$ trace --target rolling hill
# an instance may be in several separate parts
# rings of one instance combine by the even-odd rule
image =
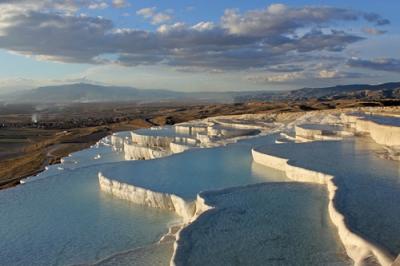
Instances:
[[[395,82],[376,85],[361,84],[343,85],[331,87],[319,88],[305,88],[289,91],[252,91],[230,92],[180,92],[168,90],[144,89],[140,89],[129,87],[104,86],[81,83],[65,85],[40,87],[35,89],[28,90],[0,96],[0,101],[11,103],[74,103],[97,102],[124,102],[128,101],[141,102],[182,101],[195,101],[218,102],[224,103],[233,102],[293,100],[292,101],[314,99],[322,100],[339,99],[400,99],[400,82]]]

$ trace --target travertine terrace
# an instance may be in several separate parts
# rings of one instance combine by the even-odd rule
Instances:
[[[334,141],[340,141],[345,138],[351,138],[361,133],[370,135],[373,140],[383,148],[396,149],[400,141],[398,118],[388,117],[387,112],[400,112],[397,108],[385,109],[364,108],[360,109],[343,111],[320,111],[304,113],[291,113],[275,115],[247,115],[211,118],[182,124],[166,129],[158,128],[144,132],[132,132],[131,136],[126,139],[118,139],[117,135],[111,138],[117,149],[125,153],[125,158],[131,160],[144,160],[160,158],[193,149],[215,147],[258,136],[279,133],[284,137],[276,143],[287,142]],[[279,157],[254,147],[252,155],[255,162],[284,171],[291,180],[295,181],[315,183],[326,186],[329,194],[329,202],[328,206],[330,218],[337,228],[338,234],[346,250],[348,256],[353,260],[356,265],[364,265],[372,256],[377,263],[384,265],[389,265],[394,261],[394,257],[380,247],[370,242],[349,229],[342,214],[335,207],[334,200],[337,187],[334,181],[334,176],[293,165],[287,159]],[[175,212],[184,218],[183,227],[190,223],[211,207],[206,204],[200,193],[194,201],[188,201],[176,195],[157,191],[137,186],[133,183],[123,183],[99,172],[99,181],[102,191],[112,194],[117,197],[150,207],[167,209]],[[372,111],[375,116],[368,116]]]

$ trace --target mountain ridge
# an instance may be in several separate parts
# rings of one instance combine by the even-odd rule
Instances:
[[[138,102],[179,101],[198,101],[221,102],[238,102],[261,101],[294,100],[301,100],[316,99],[320,100],[341,99],[385,98],[400,98],[400,82],[391,82],[376,85],[364,84],[354,84],[317,88],[305,88],[288,91],[237,91],[215,92],[182,92],[170,90],[158,89],[140,89],[132,87],[116,86],[107,86],[84,83],[38,87],[38,88],[6,95],[2,96],[4,102],[15,103],[70,103],[131,101]]]

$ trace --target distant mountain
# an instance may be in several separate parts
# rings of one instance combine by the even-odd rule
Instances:
[[[138,89],[130,87],[105,86],[82,83],[76,84],[40,87],[35,89],[20,91],[12,94],[0,95],[0,101],[11,103],[74,103],[97,102],[116,102],[123,101],[146,102],[173,101],[204,102],[232,103],[236,97],[249,94],[256,95],[261,93],[265,94],[264,90],[251,92],[250,91],[238,92],[180,92],[168,90],[154,89]]]
[[[309,99],[311,98],[324,99],[355,98],[360,97],[365,97],[369,94],[373,95],[377,92],[381,92],[382,96],[389,97],[396,89],[400,89],[400,82],[395,83],[387,83],[376,85],[361,84],[349,85],[343,85],[331,87],[321,88],[305,88],[293,91],[287,96],[292,99]]]
[[[254,97],[254,95],[242,95],[235,98],[236,101],[243,102],[254,100],[262,101],[281,100],[294,100],[292,101],[314,99],[322,100],[345,99],[384,99],[391,98],[400,99],[400,82],[394,82],[390,83],[387,83],[375,85],[362,84],[342,85],[330,87],[318,88],[303,88],[301,89],[278,93],[272,93],[268,92],[259,94]]]
[[[130,87],[102,86],[82,83],[66,85],[40,87],[35,89],[22,91],[11,94],[4,95],[0,95],[0,100],[11,103],[73,103],[96,102],[113,102],[124,101],[147,102],[170,101],[196,101],[219,102],[225,103],[230,102],[264,101],[287,100],[298,100],[317,99],[321,100],[338,99],[369,99],[400,98],[400,82],[375,85],[360,84],[346,85],[322,88],[305,88],[296,90],[280,92],[278,91],[252,91],[230,92],[181,92],[166,90],[144,89],[138,89]]]
[[[9,95],[7,95],[7,100],[11,102],[50,103],[63,103],[86,102],[102,102],[125,101],[149,101],[169,99],[174,99],[184,97],[184,93],[165,90],[144,90],[128,87],[103,86],[81,83],[75,84],[40,87],[35,89],[24,91]]]

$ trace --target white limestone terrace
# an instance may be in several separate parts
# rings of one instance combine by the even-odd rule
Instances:
[[[262,171],[254,171],[249,175],[249,168],[258,168],[248,162],[251,148],[263,144],[276,142],[276,135],[244,141],[238,145],[208,149],[200,149],[189,151],[194,147],[209,147],[225,145],[229,143],[234,143],[239,139],[250,138],[249,133],[256,128],[262,135],[274,132],[294,132],[296,125],[311,123],[339,124],[343,121],[339,111],[329,111],[327,112],[310,112],[305,114],[245,115],[226,118],[220,117],[175,126],[180,138],[196,139],[196,144],[190,147],[186,146],[176,148],[177,152],[186,152],[177,155],[170,146],[178,143],[167,138],[174,138],[172,131],[159,134],[160,130],[150,130],[151,134],[132,134],[132,142],[134,142],[134,136],[140,135],[139,142],[134,144],[151,149],[158,148],[165,149],[169,148],[169,152],[159,156],[169,156],[150,161],[121,162],[99,174],[100,189],[117,197],[129,200],[136,203],[152,207],[167,209],[176,212],[184,218],[185,224],[196,220],[203,213],[211,208],[199,194],[201,191],[205,191],[262,182],[284,180],[281,173],[269,169],[267,175]],[[378,247],[369,260],[378,260],[383,265],[392,260],[391,255]],[[237,128],[247,133],[236,137],[227,134],[228,140],[220,133],[228,127],[234,128],[233,124],[238,125]],[[357,263],[364,260],[365,256],[354,255],[346,245],[347,254]],[[231,149],[232,152],[224,153],[228,156],[218,155],[221,149]],[[249,126],[253,121],[258,121],[255,127]],[[228,119],[237,120],[230,124]],[[195,124],[201,122],[201,127]],[[243,163],[248,164],[244,168]],[[244,142],[245,148],[241,147]],[[299,179],[304,178],[301,174]],[[243,120],[242,124],[237,122]],[[357,247],[355,253],[359,252]]]
[[[259,134],[261,125],[256,127],[248,128],[236,128],[234,122],[229,125],[223,125],[210,119],[200,120],[179,124],[174,126],[154,127],[147,129],[141,129],[131,132],[129,137],[122,138],[115,135],[111,136],[111,141],[115,150],[124,153],[125,160],[145,160],[158,158],[167,156],[175,153],[179,153],[193,148],[219,146],[230,142],[234,142],[241,138]]]
[[[175,152],[173,146],[178,143],[165,138],[175,138],[170,128],[165,131],[151,129],[149,135],[145,135],[145,131],[141,129],[140,136],[132,133],[132,141],[123,140],[125,157],[129,149],[144,159],[160,159],[149,161],[123,162],[117,164],[112,168],[99,174],[100,189],[116,197],[149,207],[165,209],[175,212],[182,217],[185,224],[194,220],[205,211],[210,208],[198,194],[202,191],[266,182],[286,180],[281,172],[263,168],[251,163],[250,151],[252,146],[268,143],[273,143],[276,137],[275,135],[252,139],[256,133],[263,135],[280,130],[283,124],[271,122],[269,118],[256,122],[259,117],[240,116],[230,123],[219,124],[220,118],[207,119],[207,123],[199,123],[202,127],[197,125],[198,121],[175,126],[175,130],[180,131],[179,138],[195,135],[198,140],[200,134],[208,138],[195,144],[201,147],[208,147],[219,146],[234,143],[241,139],[248,139],[236,144],[217,148],[188,151],[183,154],[171,155]],[[170,146],[169,152],[153,156],[143,156],[143,151],[155,151],[160,152],[168,147],[168,142]],[[242,120],[239,127],[233,126]],[[251,127],[251,123],[258,124]],[[230,135],[229,130],[235,133]]]
[[[352,113],[342,114],[342,120],[357,133],[362,134],[369,134],[375,142],[384,146],[386,151],[380,154],[382,157],[396,161],[400,161],[400,116],[396,116],[395,113],[387,113],[383,112],[379,113],[375,112],[354,112]]]
[[[212,138],[221,139],[237,137],[242,136],[247,136],[256,135],[260,133],[259,126],[257,129],[249,128],[236,128],[233,126],[237,124],[232,123],[229,125],[224,125],[215,123],[207,128],[207,135],[211,137]]]
[[[337,239],[336,232],[334,225],[330,223],[327,209],[328,199],[324,187],[312,184],[302,184],[291,182],[274,182],[200,193],[200,196],[205,199],[206,204],[213,207],[181,231],[176,245],[176,249],[171,265],[294,265],[351,265],[352,261],[347,257],[345,249]]]
[[[176,126],[155,127],[147,129],[141,129],[131,132],[129,137],[125,136],[124,138],[114,135],[110,139],[115,150],[123,152],[126,160],[134,160],[153,159],[184,151],[195,148],[215,147],[235,142],[239,139],[263,135],[273,132],[283,131],[288,130],[292,132],[295,124],[276,122],[276,115],[256,114],[258,115],[246,115],[224,116],[209,118],[202,120],[196,120],[175,125]],[[334,123],[339,119],[337,115],[319,115],[315,113],[311,116],[304,115],[305,119],[311,118],[310,122],[315,121],[319,121]]]
[[[258,189],[256,185],[251,189],[243,188],[241,194],[237,196],[237,203],[247,203],[239,199],[241,195],[254,195],[253,200],[249,203],[254,204],[254,198],[262,199],[253,208],[263,207],[261,212],[259,208],[252,213],[262,219],[263,210],[277,212],[282,205],[291,205],[290,209],[285,208],[293,215],[293,221],[284,220],[279,224],[278,220],[289,215],[286,211],[274,217],[275,223],[271,223],[271,217],[258,225],[259,231],[254,227],[245,227],[254,234],[244,234],[241,239],[244,246],[254,244],[252,236],[256,235],[260,238],[270,238],[270,233],[284,237],[264,247],[255,259],[262,261],[263,250],[277,253],[271,253],[271,261],[283,259],[288,262],[302,261],[307,264],[312,261],[314,265],[320,265],[316,262],[339,262],[343,265],[349,264],[344,251],[324,214],[313,216],[309,212],[319,212],[326,201],[326,195],[324,189],[316,186],[297,190],[293,184],[287,186],[277,182],[288,181],[282,172],[252,163],[250,153],[251,147],[274,142],[275,135],[251,139],[245,140],[223,147],[193,150],[159,159],[146,161],[123,162],[102,172],[99,176],[99,182],[102,191],[107,192],[118,198],[125,199],[135,203],[176,212],[183,218],[184,226],[198,221],[198,217],[203,218],[199,223],[200,230],[204,230],[204,226],[201,221],[208,220],[210,209],[226,210],[225,206],[214,205],[208,202],[210,192],[200,193],[204,191],[223,189],[214,193],[221,195],[226,195],[224,188],[271,182],[277,190],[271,191],[265,185]],[[175,254],[182,254],[182,246],[187,253],[185,248],[189,242],[179,231],[178,235],[179,239],[175,244]],[[253,217],[244,211],[241,225],[250,225]],[[170,265],[188,265],[179,259],[182,255],[178,256],[174,255]],[[286,229],[294,225],[291,232],[291,239],[281,236],[287,234]],[[308,200],[302,201],[298,200],[302,190]],[[302,212],[302,223],[295,219]],[[275,199],[276,205],[264,204]],[[201,265],[202,259],[198,261],[189,265]],[[231,206],[234,215],[238,206]],[[235,236],[239,237],[243,229],[237,231]],[[215,256],[214,261],[220,262],[221,257]],[[318,241],[314,240],[313,234],[319,235]],[[290,248],[286,249],[278,248],[279,244]],[[293,187],[297,192],[292,193],[289,187]],[[205,240],[200,238],[194,242],[199,243]],[[222,239],[215,236],[217,241]],[[220,217],[229,217],[224,214]],[[291,201],[286,199],[293,197]],[[308,245],[308,249],[303,248]]]
[[[295,135],[296,135],[295,139],[301,142],[305,142],[315,140],[341,140],[343,136],[352,136],[352,133],[343,129],[343,126],[338,125],[326,124],[302,124],[295,127]]]
[[[400,200],[399,165],[395,162],[378,158],[373,152],[381,147],[368,138],[355,138],[341,141],[323,142],[319,141],[299,144],[293,143],[266,146],[252,150],[253,158],[258,163],[284,171],[289,179],[296,181],[323,184],[327,187],[330,201],[328,207],[330,218],[337,228],[340,237],[346,249],[348,255],[352,258],[356,265],[365,265],[373,262],[382,265],[391,265],[396,255],[400,253],[400,229],[397,222],[400,216]]]
[[[112,140],[114,150],[123,153],[125,160],[145,160],[158,158],[167,156],[173,153],[181,152],[187,149],[195,146],[199,142],[194,138],[192,138],[190,134],[180,133],[175,132],[175,127],[167,126],[165,127],[155,127],[147,129],[140,129],[135,131],[129,132],[129,136],[123,138],[113,135]]]
[[[339,131],[343,131],[343,127],[338,125],[326,124],[302,124],[300,127],[304,129],[312,130],[316,130],[320,132],[320,134],[332,135]]]
[[[181,211],[183,204],[177,198],[183,199],[186,203],[195,201],[199,192],[214,189],[264,182],[270,180],[282,180],[282,175],[277,171],[272,170],[267,173],[254,172],[252,168],[250,152],[252,146],[262,143],[273,143],[276,136],[266,136],[261,138],[244,140],[236,144],[208,149],[191,150],[155,160],[147,160],[115,163],[114,166],[99,174],[100,184],[103,190],[122,198],[128,198],[132,201],[153,207],[164,208],[177,212],[188,219],[188,214]],[[193,214],[194,210],[190,208],[188,212]],[[185,207],[192,208],[190,204]]]
[[[170,155],[169,151],[160,147],[149,147],[127,142],[124,142],[123,149],[124,156],[125,160],[143,160],[154,159],[164,157]]]
[[[390,114],[382,114],[374,112],[352,112],[354,113],[349,113],[349,115],[354,116],[356,116],[364,120],[372,121],[378,124],[385,125],[400,127],[400,116],[395,114],[390,115]]]
[[[223,165],[227,163],[222,157],[220,164],[215,164],[214,157],[224,153],[218,150],[207,150],[181,155],[169,156],[176,153],[180,153],[195,148],[221,146],[254,136],[262,132],[259,126],[251,128],[233,128],[234,122],[229,125],[222,125],[212,119],[207,119],[202,121],[195,121],[179,124],[173,127],[169,126],[138,130],[131,133],[131,138],[121,139],[114,137],[113,142],[118,146],[115,150],[122,150],[126,160],[142,160],[134,163],[122,163],[105,173],[99,173],[99,183],[102,190],[120,198],[126,199],[132,202],[152,207],[166,209],[176,212],[186,220],[190,220],[197,210],[195,200],[200,191],[209,189],[222,188],[228,186],[241,185],[260,181],[257,175],[252,176],[247,173],[237,176],[250,166],[249,151],[251,146],[240,147],[235,157],[245,156],[247,165],[238,164],[230,158],[230,164],[238,166],[230,169],[229,175],[221,174],[230,177],[217,179],[213,176],[218,173],[213,167],[207,168],[208,172],[203,170],[203,165],[214,165],[220,169],[225,169]],[[202,160],[212,160],[203,164],[198,164]],[[182,161],[188,161],[184,167],[180,166]],[[197,176],[192,174],[194,170],[201,173]],[[160,159],[152,162],[143,161],[143,160]],[[186,169],[186,174],[180,173],[181,169]],[[164,168],[167,161],[168,171]],[[181,159],[186,156],[190,159]],[[195,163],[192,167],[188,165]],[[271,136],[269,141],[273,140]]]
[[[250,154],[251,147],[263,143],[273,143],[275,136],[267,136],[262,138],[244,140],[236,144],[215,148],[191,150],[185,152],[154,160],[125,162],[115,163],[112,167],[99,173],[100,190],[110,194],[114,197],[127,200],[134,203],[154,208],[166,209],[174,212],[182,217],[182,223],[179,228],[188,224],[210,208],[198,194],[203,191],[271,181],[285,181],[286,179],[282,173],[273,169],[267,170],[263,167],[253,164]],[[175,231],[171,236],[174,240],[179,231]]]
[[[238,116],[228,124],[227,119],[219,117],[210,118],[178,124],[174,126],[156,127],[145,129],[141,129],[130,132],[131,136],[124,139],[117,136],[112,136],[112,142],[115,146],[115,150],[123,151],[126,160],[146,160],[166,157],[173,154],[189,150],[195,148],[205,148],[223,146],[228,144],[237,142],[239,140],[265,135],[274,132],[270,130],[277,126],[269,120],[254,123],[255,119],[250,120],[242,119],[244,116]],[[224,120],[222,125],[220,120]]]
[[[356,130],[356,132],[367,133],[379,144],[387,146],[400,146],[400,117],[392,117],[375,115],[371,115],[367,113],[362,113],[358,112],[356,113],[343,114],[342,117],[343,121]]]

